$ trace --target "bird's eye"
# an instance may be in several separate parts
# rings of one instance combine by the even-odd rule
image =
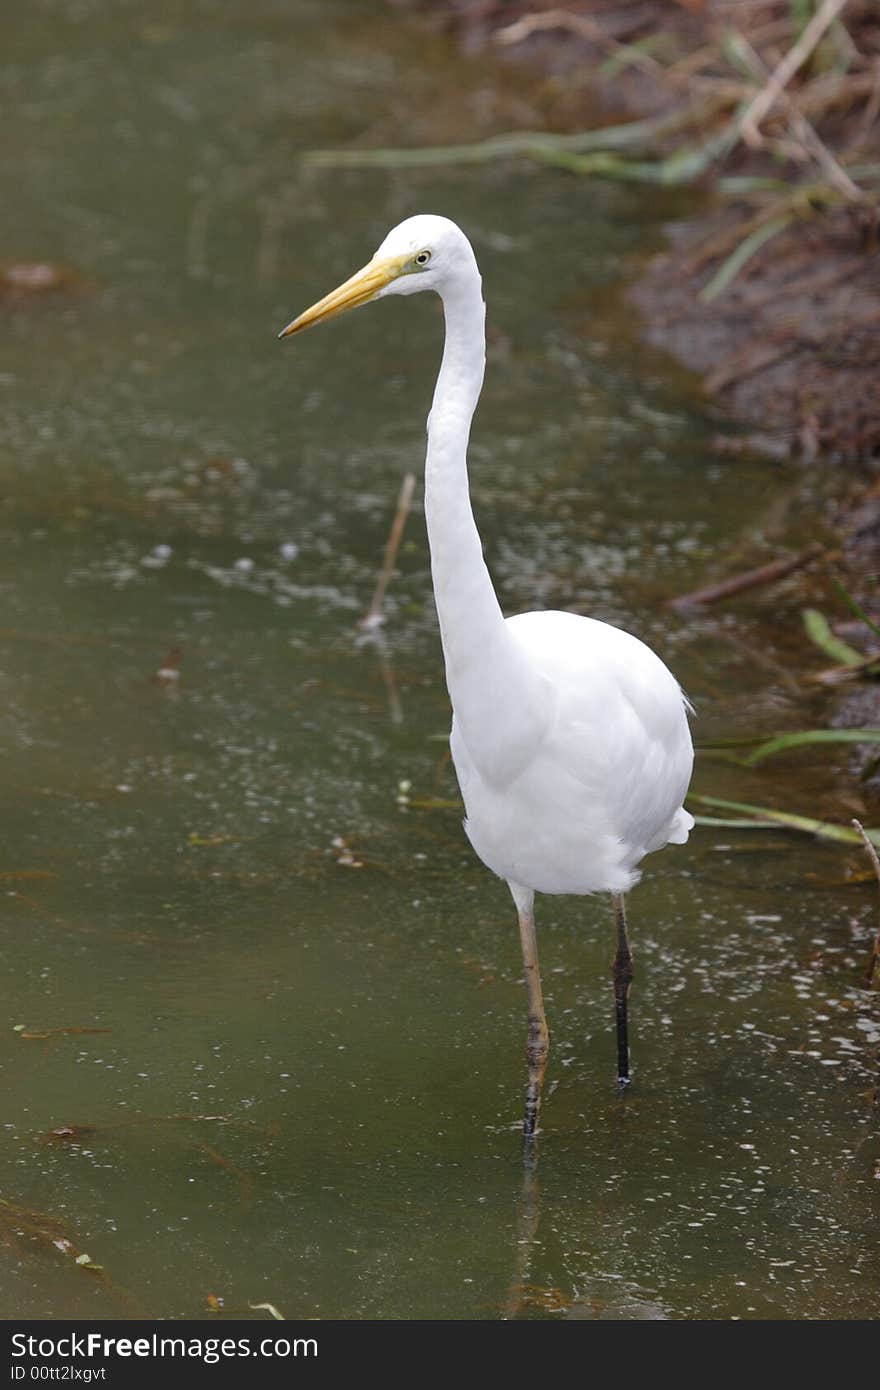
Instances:
[[[424,250],[415,255],[415,263],[420,266],[424,266],[428,264],[431,258],[431,252],[428,250]]]

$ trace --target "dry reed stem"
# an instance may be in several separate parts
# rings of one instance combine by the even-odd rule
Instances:
[[[766,84],[756,96],[740,121],[740,133],[745,142],[753,148],[759,147],[762,141],[759,126],[794,75],[811,55],[829,26],[840,14],[849,0],[825,0],[802,32],[798,40],[772,72]]]

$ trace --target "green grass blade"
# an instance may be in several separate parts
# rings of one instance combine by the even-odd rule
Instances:
[[[743,818],[723,818],[708,816],[694,815],[695,825],[713,828],[725,828],[741,830],[764,829],[777,829],[778,827],[775,822],[767,820],[751,820]]]
[[[506,132],[479,142],[448,146],[365,149],[323,149],[307,151],[302,157],[305,165],[329,167],[426,167],[448,164],[483,163],[498,159],[534,156],[535,150],[548,149],[578,153],[607,150],[650,150],[656,147],[656,142],[694,124],[700,117],[700,112],[685,110],[659,117],[636,120],[618,125],[565,134],[534,132]]]
[[[711,302],[722,294],[730,285],[745,265],[758,250],[787,227],[793,219],[791,215],[785,215],[767,221],[750,233],[725,260],[716,273],[700,292],[698,297],[703,302]]]
[[[739,748],[750,748],[765,740],[765,736],[759,735],[742,735],[735,737],[712,739],[705,742],[695,741],[694,746],[696,752],[703,752],[731,750]]]
[[[880,636],[880,625],[870,618],[866,612],[840,581],[832,576],[832,582],[839,595],[855,616],[869,627],[876,635]]]
[[[791,191],[791,183],[787,180],[780,179],[767,176],[753,176],[731,175],[720,178],[716,185],[718,191],[734,196],[762,191],[787,193]]]
[[[664,55],[670,62],[679,56],[680,47],[671,35],[661,32],[635,41],[630,44],[620,44],[611,55],[601,63],[599,70],[603,77],[612,78],[629,67],[638,65],[642,56]]]
[[[778,752],[807,745],[831,743],[843,743],[866,744],[880,743],[880,728],[846,728],[803,731],[777,735],[760,744],[743,760],[746,765],[753,765]]]
[[[705,795],[692,794],[688,799],[704,805],[741,813],[752,820],[763,819],[766,827],[768,823],[836,842],[851,844],[862,844],[861,838],[854,829],[750,803],[742,803]],[[880,847],[880,828],[872,828],[865,831],[871,842]]]
[[[863,654],[834,635],[826,617],[818,610],[810,608],[803,611],[802,615],[805,631],[812,641],[828,656],[837,663],[844,666],[853,666],[866,660]]]

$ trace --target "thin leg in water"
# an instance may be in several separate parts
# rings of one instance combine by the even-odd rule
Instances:
[[[627,935],[626,918],[623,894],[612,894],[612,903],[616,919],[617,941],[616,953],[612,965],[612,974],[614,987],[618,1064],[618,1086],[622,1089],[630,1084],[628,1029],[628,1003],[633,977],[633,961]]]
[[[549,1049],[549,1037],[544,1008],[539,971],[534,913],[534,893],[517,885],[509,885],[517,907],[518,914],[528,1001],[528,1026],[527,1045],[528,1081],[524,1122],[524,1135],[528,1140],[535,1135],[540,1110],[541,1092]]]

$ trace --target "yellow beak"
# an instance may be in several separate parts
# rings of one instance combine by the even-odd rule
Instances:
[[[384,288],[401,275],[410,258],[406,255],[378,260],[374,259],[336,289],[298,316],[281,331],[278,338],[285,338],[348,310],[369,302]]]

